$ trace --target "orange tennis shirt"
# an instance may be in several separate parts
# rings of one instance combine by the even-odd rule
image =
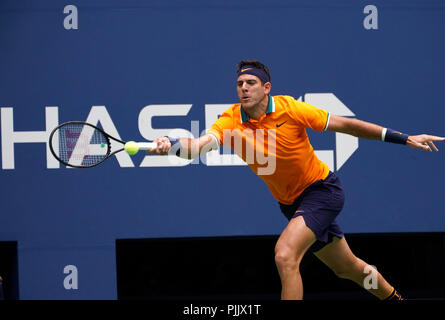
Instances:
[[[266,113],[257,120],[250,119],[240,104],[235,104],[226,110],[211,127],[208,132],[216,137],[220,145],[229,146],[242,158],[257,175],[263,179],[278,202],[285,204],[292,204],[297,197],[311,184],[317,180],[326,178],[329,173],[329,167],[317,158],[307,135],[306,127],[321,132],[326,130],[329,122],[329,113],[312,105],[297,100],[290,96],[269,96],[269,101]]]

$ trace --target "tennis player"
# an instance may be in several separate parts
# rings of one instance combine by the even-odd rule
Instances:
[[[425,151],[437,151],[434,141],[445,141],[445,138],[425,134],[412,136],[371,123],[355,119],[338,116],[304,102],[298,101],[290,96],[271,96],[271,78],[269,69],[257,60],[244,60],[237,64],[237,91],[240,102],[227,109],[212,126],[208,133],[196,139],[163,137],[156,139],[158,147],[146,152],[159,155],[173,153],[181,157],[190,159],[223,145],[230,146],[266,183],[289,222],[278,239],[275,249],[275,260],[282,286],[281,299],[299,300],[303,298],[303,286],[299,268],[301,260],[307,251],[312,252],[340,278],[349,279],[366,289],[381,300],[402,300],[401,296],[395,288],[385,280],[381,274],[353,254],[336,219],[344,205],[344,192],[339,178],[329,170],[328,166],[317,158],[307,136],[306,127],[320,132],[327,131],[340,132],[362,138],[402,144]],[[373,270],[377,286],[364,285],[365,279],[369,274],[364,270]],[[259,155],[268,156],[261,159],[273,159],[273,168],[268,164],[258,161]],[[241,138],[242,144],[235,141]]]

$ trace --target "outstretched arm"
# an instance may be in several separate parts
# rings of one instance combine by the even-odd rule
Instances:
[[[337,132],[348,134],[361,138],[376,140],[383,140],[386,131],[384,127],[368,122],[352,118],[343,117],[331,114],[327,130]],[[422,135],[408,136],[405,144],[413,148],[420,149],[432,152],[433,150],[437,152],[438,150],[433,141],[445,141],[444,137],[433,136],[425,134],[420,134]]]
[[[161,137],[153,141],[157,143],[157,148],[147,150],[148,155],[149,154],[166,155],[170,153],[178,155],[182,158],[191,159],[198,157],[202,152],[207,152],[218,147],[218,143],[215,138],[215,137],[209,134],[207,134],[197,138],[193,139],[189,138],[179,138],[177,143],[173,146],[172,146],[168,137]]]

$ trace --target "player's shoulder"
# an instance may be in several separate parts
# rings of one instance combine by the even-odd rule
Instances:
[[[273,97],[275,104],[276,109],[279,110],[281,109],[288,112],[294,109],[298,105],[300,101],[299,101],[292,96],[288,95],[275,95]]]
[[[218,118],[219,119],[230,119],[239,118],[240,116],[240,109],[241,105],[240,103],[236,103],[229,106],[222,112]]]
[[[292,96],[288,95],[273,95],[273,97],[275,101],[290,102],[295,100],[296,99]]]
[[[233,114],[235,113],[239,113],[240,111],[241,103],[236,103],[234,104],[233,104],[225,110],[225,113]]]
[[[288,95],[274,95],[273,97],[276,104],[282,104],[283,106],[287,106],[297,104],[302,101],[300,101],[296,99],[292,96]]]
[[[274,96],[274,100],[276,104],[276,105],[280,105],[286,108],[290,108],[294,111],[299,110],[303,112],[307,111],[311,111],[314,106],[306,102],[300,100],[301,97],[297,99],[292,96],[286,95],[276,95],[278,96]]]

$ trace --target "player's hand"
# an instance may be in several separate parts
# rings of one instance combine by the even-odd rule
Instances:
[[[434,136],[425,134],[420,134],[422,135],[410,136],[409,136],[406,144],[411,147],[413,148],[420,149],[432,152],[433,150],[437,152],[439,151],[437,147],[435,146],[434,141],[445,141],[445,138],[443,137]]]
[[[153,141],[153,142],[157,143],[157,148],[148,149],[146,152],[148,154],[164,155],[168,154],[169,150],[170,150],[171,146],[170,140],[166,137],[160,137]]]

